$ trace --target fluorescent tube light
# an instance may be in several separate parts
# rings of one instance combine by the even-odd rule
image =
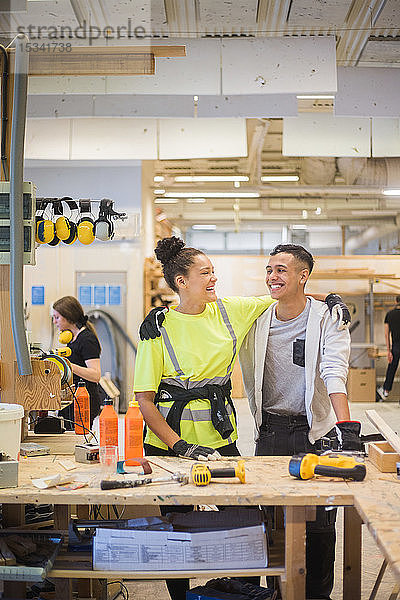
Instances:
[[[194,224],[196,225],[192,225],[192,229],[197,230],[214,230],[218,227],[214,224]]]
[[[198,197],[209,198],[259,198],[261,193],[255,192],[169,192],[165,194],[166,197],[187,198],[194,198]]]
[[[382,193],[385,195],[394,196],[400,196],[400,189],[386,189],[385,191],[384,189]]]
[[[186,201],[189,203],[205,203],[206,201],[206,199],[204,198],[188,198]]]
[[[164,176],[159,175],[155,175],[157,176],[154,176],[153,181],[156,182],[163,182],[165,180]]]
[[[261,177],[261,181],[266,182],[282,182],[299,181],[299,176],[295,175],[272,175],[270,176],[263,176]]]
[[[249,182],[249,176],[235,175],[199,175],[197,176],[175,176],[175,182],[183,182],[187,183],[198,182]]]
[[[179,200],[178,199],[170,198],[157,198],[153,200],[155,204],[175,204],[179,202]]]
[[[165,194],[165,189],[159,188],[157,190],[157,188],[153,190],[154,192],[154,194],[158,194],[161,195]]]
[[[307,226],[305,225],[297,224],[293,224],[292,227],[293,230],[306,230],[307,228]]]
[[[336,97],[333,95],[296,95],[297,99],[333,99]]]

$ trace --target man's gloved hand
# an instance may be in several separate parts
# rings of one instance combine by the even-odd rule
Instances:
[[[141,324],[139,330],[140,339],[142,340],[155,339],[161,336],[161,329],[160,329],[165,318],[165,315],[168,311],[168,307],[164,306],[160,306],[152,309],[147,315]]]
[[[218,460],[221,456],[218,451],[214,449],[194,444],[188,444],[185,440],[180,439],[173,445],[172,449],[178,456],[195,460],[204,461],[211,461]]]
[[[339,331],[348,328],[351,322],[351,316],[347,305],[343,302],[341,297],[337,294],[330,293],[325,299],[325,302],[328,306],[331,316],[333,323],[337,322],[337,327]]]
[[[361,440],[360,434],[361,430],[361,423],[358,421],[340,421],[336,423],[336,425],[340,432],[342,440],[341,441],[341,449],[347,451],[363,451],[363,444]]]

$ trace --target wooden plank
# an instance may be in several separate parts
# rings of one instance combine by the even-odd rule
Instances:
[[[150,53],[133,53],[125,52],[124,48],[120,48],[118,52],[108,52],[108,48],[91,48],[85,49],[73,47],[70,52],[53,52],[49,50],[30,54],[29,76],[96,76],[119,75],[131,76],[136,75],[155,75],[155,62],[154,55]],[[89,53],[85,50],[95,50]],[[51,47],[51,43],[45,45]]]
[[[285,546],[286,595],[286,600],[305,600],[306,559],[306,523],[305,516],[306,510],[305,506],[287,506],[286,511]]]
[[[395,451],[399,453],[400,451],[400,438],[395,432],[384,420],[375,410],[366,410],[366,414],[368,418],[375,426],[378,430],[385,438]]]
[[[43,361],[36,359],[31,359],[33,375],[20,376],[18,370],[17,365],[15,362],[14,371],[16,400],[15,401],[24,406],[26,412],[33,410],[57,410],[61,408],[61,373],[57,365],[49,361]]]
[[[344,543],[343,566],[343,600],[359,600],[361,597],[361,529],[362,521],[358,513],[354,507],[345,507],[344,512]]]

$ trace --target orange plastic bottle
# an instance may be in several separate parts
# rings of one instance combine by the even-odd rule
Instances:
[[[89,431],[90,427],[90,398],[84,381],[79,381],[77,389],[75,393],[74,408],[75,433],[79,435],[83,435]]]
[[[132,400],[129,404],[128,410],[125,416],[125,463],[130,466],[139,465],[139,462],[132,460],[136,457],[143,457],[143,418],[137,400]]]
[[[114,409],[112,400],[107,398],[103,401],[104,406],[100,414],[99,418],[100,440],[100,447],[109,446],[114,446],[118,447],[118,416]]]

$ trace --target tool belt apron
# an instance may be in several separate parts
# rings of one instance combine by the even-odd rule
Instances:
[[[185,375],[179,363],[166,329],[161,326],[161,332],[165,346],[176,372],[176,377],[163,379],[160,384],[155,399],[156,406],[165,417],[168,424],[177,434],[181,436],[181,424],[183,412],[186,406],[191,400],[204,399],[209,399],[211,408],[211,421],[214,427],[223,439],[227,439],[235,431],[228,413],[233,414],[236,422],[236,415],[231,396],[231,383],[230,379],[236,354],[237,339],[225,307],[220,298],[216,302],[226,327],[232,340],[232,355],[224,376],[200,381],[190,381]],[[166,415],[166,409],[162,410],[163,402],[173,402]]]

